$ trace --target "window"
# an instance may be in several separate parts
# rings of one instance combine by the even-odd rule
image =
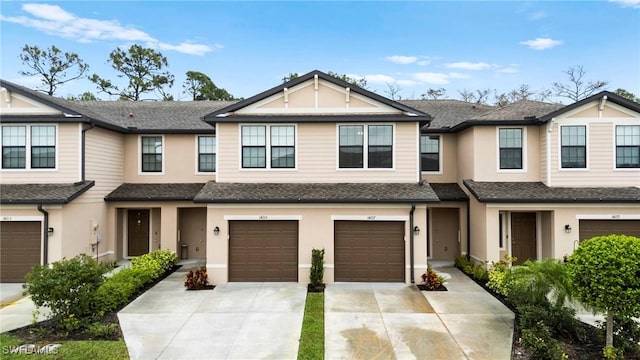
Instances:
[[[339,168],[393,168],[393,125],[339,125]],[[366,157],[364,153],[365,147],[367,150]]]
[[[440,171],[439,150],[440,136],[428,136],[422,135],[420,139],[421,165],[421,171]]]
[[[640,125],[620,125],[616,127],[616,168],[640,168]]]
[[[295,143],[294,126],[270,126],[271,134],[271,168],[295,168]]]
[[[504,215],[503,213],[499,213],[499,247],[500,249],[504,249],[504,236],[503,232],[504,226],[503,221]]]
[[[295,168],[295,127],[291,125],[243,125],[241,129],[242,155],[242,168]]]
[[[586,168],[586,126],[561,126],[561,168]]]
[[[52,125],[10,125],[6,126],[2,126],[2,169],[54,169],[56,166],[56,126]]]
[[[216,138],[213,136],[198,136],[198,172],[216,172]]]
[[[143,136],[141,141],[142,149],[142,172],[162,172],[162,136]]]
[[[522,129],[518,128],[501,128],[499,131],[499,163],[500,169],[523,169],[522,134]]]

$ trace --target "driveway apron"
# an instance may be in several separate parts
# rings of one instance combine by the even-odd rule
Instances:
[[[231,283],[217,286],[214,290],[188,291],[183,288],[184,272],[175,272],[124,308],[118,316],[131,359],[296,359],[306,296],[306,287],[295,283]]]
[[[513,313],[454,267],[435,270],[450,278],[447,284],[449,291],[420,292],[416,287],[400,283],[340,283],[327,285],[325,292],[325,359],[510,359],[513,330]]]

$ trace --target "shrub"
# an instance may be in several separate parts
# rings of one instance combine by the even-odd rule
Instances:
[[[613,346],[613,324],[614,314],[624,318],[640,316],[640,273],[638,265],[640,261],[640,238],[624,235],[609,235],[596,237],[583,241],[569,258],[567,263],[568,271],[573,282],[576,296],[582,303],[596,311],[607,313],[606,343],[607,347]]]
[[[473,277],[479,280],[487,280],[488,278],[488,272],[486,269],[486,262],[481,263],[483,264],[475,264],[472,269],[472,273]]]
[[[614,316],[613,326],[614,338],[614,345],[616,349],[632,358],[640,358],[640,324],[632,318],[628,317]]]
[[[489,269],[488,274],[488,279],[487,286],[491,289],[504,296],[508,296],[508,294],[510,287],[507,281],[507,277],[510,270],[510,266],[513,262],[517,260],[515,257],[510,257],[509,255],[505,255],[505,259],[497,262],[493,262]]]
[[[468,266],[472,267],[474,263],[473,260],[472,260],[465,255],[459,255],[454,258],[454,262],[456,267],[464,271],[463,269]]]
[[[312,249],[312,253],[310,275],[310,282],[312,286],[317,287],[323,284],[324,272],[324,261],[325,249]]]
[[[104,281],[103,274],[107,271],[107,266],[98,263],[92,258],[84,253],[73,258],[60,260],[49,265],[37,265],[26,275],[25,292],[31,295],[31,299],[37,307],[46,307],[50,309],[53,321],[56,325],[69,331],[75,330],[87,324],[96,314],[96,291]]]
[[[142,268],[149,272],[152,278],[155,279],[169,270],[177,263],[177,253],[167,250],[157,250],[130,260],[133,268]]]
[[[206,288],[209,284],[207,271],[205,266],[199,268],[194,270],[190,270],[186,273],[185,278],[184,286],[188,289],[194,290],[198,290]]]
[[[549,360],[568,359],[568,357],[563,351],[562,345],[555,339],[553,337],[549,327],[541,321],[532,328],[522,329],[522,343],[524,347],[530,350],[533,359],[542,360]]]
[[[575,317],[575,310],[565,306],[556,306],[548,303],[535,305],[527,304],[517,306],[520,324],[523,329],[535,329],[540,321],[544,323],[550,330],[554,337],[570,338],[576,340],[581,340],[585,337],[583,329],[579,326],[579,322]]]
[[[421,276],[423,283],[424,287],[429,290],[434,290],[439,288],[447,281],[443,277],[439,275],[433,270],[431,264],[427,264],[427,270]]]
[[[110,339],[115,335],[117,328],[118,330],[118,325],[114,323],[106,324],[95,322],[87,327],[87,332],[91,337],[101,339]]]
[[[551,296],[555,304],[559,306],[564,305],[565,299],[570,298],[571,292],[571,281],[565,264],[559,260],[550,258],[548,259],[532,261],[528,260],[522,265],[513,267],[507,274],[506,283],[508,295],[507,296],[512,303],[519,304],[533,304],[544,305],[549,302],[548,297]]]

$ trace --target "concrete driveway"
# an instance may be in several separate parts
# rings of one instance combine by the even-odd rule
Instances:
[[[213,290],[187,291],[183,286],[185,272],[175,272],[139,297],[118,313],[119,320],[131,359],[296,359],[306,297],[306,286],[293,283],[232,283],[218,286]]]
[[[514,316],[511,311],[454,267],[435,269],[450,278],[447,292],[421,292],[414,287],[399,283],[341,283],[328,285],[325,291],[325,359],[510,359]]]

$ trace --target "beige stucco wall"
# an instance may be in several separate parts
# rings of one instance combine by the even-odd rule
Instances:
[[[12,183],[16,184],[27,183],[72,183],[80,180],[80,143],[81,125],[76,123],[74,124],[53,124],[51,125],[56,125],[56,135],[57,139],[56,146],[56,169],[0,169],[0,178],[2,183]],[[40,125],[47,125],[50,123],[37,124]],[[27,149],[27,156],[31,153]]]
[[[444,134],[437,134],[440,138],[441,145],[440,146],[441,152],[440,156],[441,162],[441,171],[437,172],[421,172],[422,179],[432,183],[452,183],[458,181],[458,158],[457,154],[458,148],[458,140],[457,142],[458,135],[454,133],[448,133]]]
[[[406,281],[410,282],[409,267],[410,263],[409,254],[409,219],[410,205],[333,205],[223,205],[209,204],[207,218],[207,266],[211,283],[219,284],[228,282],[228,263],[229,241],[228,220],[224,216],[233,216],[233,219],[257,220],[260,216],[267,219],[294,220],[299,219],[299,232],[298,259],[299,273],[298,282],[305,284],[309,282],[309,274],[311,259],[311,249],[316,248],[325,248],[325,270],[324,283],[330,283],[334,282],[334,229],[332,216],[350,217],[339,220],[364,220],[373,216],[381,222],[390,218],[405,221]],[[419,235],[414,237],[414,273],[415,279],[419,279],[419,275],[424,272],[427,264],[426,253],[426,232],[422,231]],[[426,205],[417,205],[414,214],[414,225],[426,230]],[[212,229],[218,225],[221,234],[215,236]]]
[[[198,156],[197,143],[197,135],[193,134],[169,134],[161,135],[149,134],[149,136],[163,136],[163,163],[164,171],[161,173],[142,173],[140,166],[141,156],[140,139],[141,135],[126,135],[124,141],[125,156],[124,171],[124,181],[129,183],[204,183],[211,180],[215,180],[215,173],[197,173],[197,160]],[[210,134],[199,134],[202,135],[212,135]],[[217,156],[218,160],[221,156]]]
[[[474,128],[470,128],[457,133],[457,173],[460,180],[469,179],[473,179],[475,174],[474,153]]]
[[[405,183],[418,181],[418,125],[414,123],[396,123],[394,127],[394,169],[338,169],[337,125],[333,123],[300,123],[296,125],[296,157],[297,169],[241,169],[241,162],[240,125],[229,123],[218,124],[218,165],[219,173],[217,177],[217,182],[263,182],[280,183],[301,182],[305,183],[322,182],[394,182]]]

